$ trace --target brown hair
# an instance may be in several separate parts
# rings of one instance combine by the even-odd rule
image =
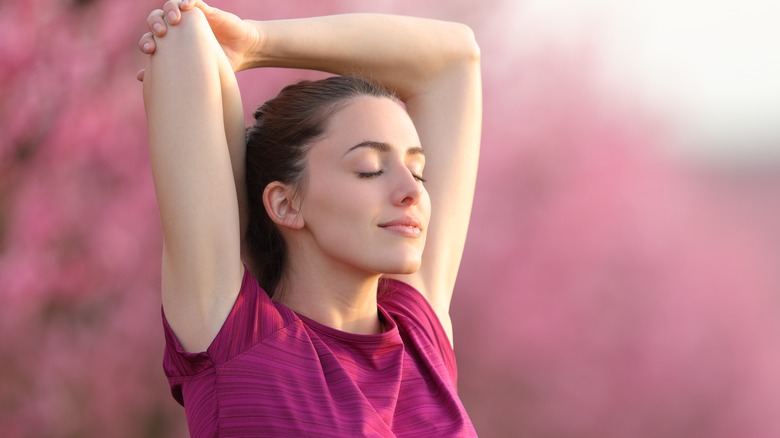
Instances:
[[[267,213],[262,201],[263,191],[270,182],[278,181],[300,190],[305,177],[306,163],[305,159],[310,146],[325,134],[330,118],[347,104],[350,99],[361,96],[396,98],[391,92],[379,85],[363,78],[352,76],[336,76],[317,81],[302,81],[285,87],[278,95],[261,106],[254,112],[255,124],[246,129],[246,177],[249,206],[249,221],[246,238],[251,262],[251,270],[264,290],[272,297],[278,292],[286,267],[287,249],[281,233]]]

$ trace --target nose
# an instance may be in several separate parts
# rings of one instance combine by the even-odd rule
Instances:
[[[403,206],[412,206],[417,204],[420,200],[425,189],[420,181],[419,182],[408,169],[404,169],[400,174],[396,181],[395,188],[393,195],[393,200],[396,205]]]

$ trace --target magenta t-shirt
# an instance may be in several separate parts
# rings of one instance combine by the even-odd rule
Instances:
[[[297,314],[283,304],[272,301],[246,269],[240,292],[224,324],[205,353],[186,353],[163,316],[166,344],[163,364],[174,398],[185,407],[190,434],[194,437],[445,437],[470,437],[477,435],[457,394],[455,357],[447,337],[431,307],[418,291],[402,281],[380,280],[378,297],[379,311],[385,322],[386,332],[374,335],[359,335],[339,331]]]

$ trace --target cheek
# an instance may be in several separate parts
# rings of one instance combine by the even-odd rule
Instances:
[[[370,251],[370,247],[374,234],[372,228],[375,224],[376,217],[364,194],[354,190],[345,191],[343,187],[336,184],[322,184],[303,202],[308,205],[304,211],[305,227],[317,246],[319,251],[331,258],[355,266],[360,265]]]
[[[304,201],[304,219],[311,224],[312,228],[317,231],[321,228],[328,227],[329,229],[342,231],[349,230],[356,232],[370,224],[373,207],[371,201],[373,194],[367,193],[352,181],[347,181],[343,178],[331,178],[323,182],[312,181],[312,186]]]

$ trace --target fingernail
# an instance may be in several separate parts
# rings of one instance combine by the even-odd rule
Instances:
[[[158,23],[155,23],[153,26],[153,31],[154,29],[155,33],[159,33],[163,31],[163,27],[162,24]]]
[[[147,42],[145,44],[144,42],[143,49],[146,51],[150,51],[151,49],[151,43]]]
[[[187,6],[188,2],[188,0],[182,0],[180,4],[180,7]]]
[[[167,15],[169,20],[175,20],[176,18],[176,13],[173,11],[169,11]]]

